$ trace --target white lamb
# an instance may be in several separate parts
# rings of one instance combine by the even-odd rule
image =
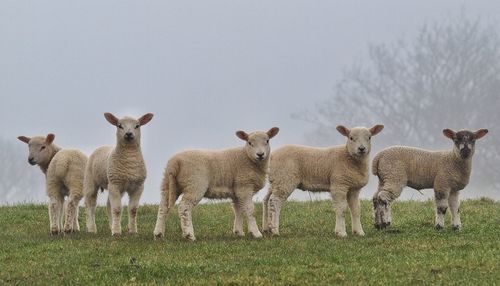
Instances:
[[[137,119],[126,117],[119,119],[110,113],[105,113],[104,115],[108,122],[117,127],[116,136],[117,142],[115,147],[108,146],[100,147],[93,152],[90,157],[85,171],[84,190],[87,218],[87,231],[96,233],[95,214],[97,195],[99,189],[108,189],[109,193],[107,204],[108,215],[111,231],[113,236],[119,236],[121,233],[121,214],[122,210],[121,199],[124,193],[127,192],[129,196],[128,214],[129,216],[128,227],[128,232],[132,234],[137,233],[136,216],[140,198],[144,187],[144,182],[146,178],[146,169],[141,150],[141,138],[140,127],[148,123],[153,117],[153,113],[148,113]]]
[[[336,216],[335,234],[340,237],[347,237],[344,215],[348,205],[350,209],[352,220],[352,232],[357,235],[364,236],[360,219],[359,192],[367,183],[369,176],[369,155],[371,147],[371,137],[377,134],[383,129],[384,125],[376,125],[369,129],[362,127],[349,129],[339,124],[336,129],[347,138],[347,144],[326,148],[316,148],[304,146],[288,145],[274,151],[271,156],[270,175],[270,188],[263,202],[263,227],[264,231],[270,230],[273,235],[279,235],[279,217],[282,204],[295,189],[299,189],[314,192],[330,192],[333,200],[333,206]]]
[[[183,237],[191,241],[195,240],[191,214],[192,208],[199,203],[203,197],[219,199],[224,198],[231,198],[235,217],[233,231],[238,236],[244,236],[243,223],[243,215],[247,216],[248,230],[255,238],[263,237],[257,225],[254,215],[254,206],[252,200],[253,195],[264,186],[268,171],[270,148],[269,139],[274,137],[280,130],[275,127],[266,132],[259,131],[248,134],[242,131],[235,132],[238,137],[246,142],[246,146],[218,151],[198,150],[185,151],[177,154],[169,160],[165,171],[161,189],[161,200],[154,234],[157,239],[163,237],[165,230],[165,218],[179,196],[183,195],[178,207]]]
[[[48,134],[46,137],[38,136],[30,138],[25,136],[19,136],[18,139],[29,145],[29,153],[28,162],[32,165],[38,165],[46,177],[46,192],[50,199],[49,206],[50,231],[52,235],[57,235],[63,230],[62,221],[62,215],[66,196],[68,196],[64,227],[64,232],[69,233],[80,230],[78,220],[78,205],[83,193],[83,183],[84,171],[87,160],[87,156],[78,150],[62,149],[54,144],[55,134]]]
[[[375,215],[375,227],[382,230],[391,224],[391,202],[401,195],[403,187],[408,186],[417,190],[429,188],[434,188],[436,207],[436,220],[435,227],[441,230],[444,226],[444,216],[449,205],[451,210],[452,220],[452,226],[453,230],[459,230],[461,226],[459,207],[459,192],[467,186],[470,176],[472,164],[472,158],[475,148],[475,141],[488,133],[488,129],[481,129],[475,132],[464,130],[457,132],[444,128],[443,134],[454,142],[453,150],[439,151],[430,151],[417,148],[398,146],[390,147],[379,152],[373,159],[372,172],[379,177],[379,184],[378,189],[373,198],[373,203]]]

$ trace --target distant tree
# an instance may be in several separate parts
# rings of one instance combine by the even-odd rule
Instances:
[[[441,131],[445,128],[460,129],[488,128],[492,131],[476,149],[476,153],[482,160],[475,160],[474,172],[486,182],[500,186],[500,177],[498,173],[500,162],[500,137],[497,133],[500,120],[500,40],[497,27],[485,23],[479,19],[471,20],[463,14],[457,18],[421,27],[415,39],[410,44],[402,39],[391,45],[380,44],[368,46],[368,65],[358,64],[345,69],[340,81],[336,84],[334,95],[317,105],[313,112],[294,114],[294,117],[311,122],[318,127],[307,137],[316,143],[332,142],[332,137],[336,136],[335,125],[339,123],[354,125],[370,125],[376,123],[384,123],[386,128],[377,140],[383,140],[390,145],[401,144],[426,147],[443,147],[452,145],[443,136]]]
[[[43,175],[37,167],[30,166],[27,161],[28,153],[27,147],[23,146],[24,143],[0,138],[0,161],[2,165],[0,169],[0,203],[10,203],[28,201],[28,202],[39,201],[45,197]]]

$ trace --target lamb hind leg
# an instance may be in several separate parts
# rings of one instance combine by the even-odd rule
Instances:
[[[64,197],[61,195],[55,195],[51,197],[50,196],[49,209],[50,227],[50,231],[51,235],[57,235],[60,233],[61,229],[61,225],[60,223],[61,219],[61,215],[64,203]]]
[[[158,239],[163,237],[165,233],[165,222],[169,213],[171,208],[169,205],[168,198],[167,200],[168,193],[166,192],[162,192],[161,195],[161,199],[158,211],[157,219],[154,231],[154,236],[157,240]],[[172,202],[172,206],[174,203],[176,202]],[[174,198],[177,199],[177,196]]]
[[[183,237],[189,241],[193,241],[196,240],[194,233],[194,230],[192,222],[192,208],[197,205],[202,198],[204,194],[198,195],[195,190],[184,189],[184,194],[179,204],[178,209],[181,225]]]
[[[295,188],[296,184],[288,184],[290,185],[283,184],[279,185],[276,181],[275,183],[271,184],[269,191],[270,195],[268,205],[268,226],[271,234],[275,235],[279,235],[280,219],[280,214],[282,205],[284,201],[288,198]]]
[[[75,210],[75,214],[73,222],[73,230],[78,232],[80,231],[79,218],[79,206],[77,206]]]
[[[373,202],[375,217],[375,229],[384,229],[391,225],[392,219],[391,203],[397,198],[399,197],[405,184],[400,183],[384,184],[379,184],[378,189],[373,198]]]
[[[85,194],[85,200],[86,220],[87,232],[93,233],[97,232],[95,220],[95,214],[97,203],[97,199],[98,189],[97,187],[93,187],[90,191],[86,191]]]
[[[64,228],[64,232],[67,234],[78,231],[74,228],[75,223],[75,219],[77,219],[77,211],[78,207],[81,197],[81,195],[76,195],[74,194],[69,196],[67,205],[66,210],[66,214]]]
[[[268,191],[263,200],[262,205],[263,212],[262,215],[262,231],[266,233],[269,232],[269,210],[268,212],[269,204],[269,200],[271,195],[272,194]]]

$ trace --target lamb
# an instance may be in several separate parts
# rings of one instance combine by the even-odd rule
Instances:
[[[104,116],[108,122],[117,127],[116,136],[116,147],[104,146],[97,149],[91,154],[85,170],[84,191],[87,219],[87,232],[96,233],[95,215],[97,195],[99,189],[103,190],[108,189],[109,193],[107,203],[107,210],[111,231],[113,236],[117,236],[121,235],[121,198],[126,191],[129,195],[128,214],[128,232],[131,234],[137,234],[137,228],[136,217],[140,198],[144,188],[144,184],[147,174],[146,169],[141,150],[141,136],[140,127],[148,123],[153,117],[153,113],[148,113],[137,119],[126,117],[119,119],[110,113],[105,113]]]
[[[49,208],[50,231],[51,235],[57,235],[63,230],[68,234],[80,230],[78,219],[78,207],[83,191],[83,182],[85,166],[87,162],[87,156],[78,150],[66,149],[62,149],[53,143],[56,135],[49,133],[46,137],[42,136],[31,137],[19,136],[18,139],[29,145],[29,153],[28,162],[32,165],[38,165],[46,177],[46,191],[50,200],[48,210]],[[65,200],[66,195],[68,197],[65,216],[64,229],[62,223],[62,219]]]
[[[384,125],[376,125],[369,129],[363,127],[349,128],[340,125],[336,128],[341,134],[347,137],[347,144],[328,148],[317,148],[294,145],[287,145],[273,152],[271,156],[270,175],[269,174],[270,188],[263,201],[263,231],[269,231],[274,235],[279,235],[279,217],[282,204],[296,188],[313,192],[330,192],[332,196],[333,206],[336,216],[335,234],[339,237],[347,237],[344,213],[349,205],[352,219],[352,232],[360,237],[364,235],[360,219],[359,191],[367,184],[369,175],[368,165],[371,146],[371,137],[382,131]]]
[[[218,151],[198,150],[191,150],[182,152],[175,155],[168,161],[161,187],[161,199],[154,234],[155,238],[164,237],[166,217],[180,195],[184,194],[178,207],[183,237],[190,241],[195,240],[191,214],[193,207],[198,204],[203,197],[216,199],[227,198],[232,199],[232,205],[235,217],[233,228],[233,233],[239,236],[244,236],[243,223],[243,216],[247,216],[248,230],[255,238],[263,237],[257,225],[254,215],[254,206],[252,200],[254,194],[264,187],[268,172],[270,148],[269,140],[278,134],[280,128],[274,127],[266,132],[258,131],[248,134],[243,131],[236,131],[237,137],[247,142],[245,146]]]
[[[469,181],[476,140],[481,138],[488,133],[488,129],[480,129],[474,132],[467,130],[455,131],[448,129],[444,129],[443,134],[454,142],[453,150],[439,151],[430,151],[416,148],[399,146],[390,147],[379,152],[373,160],[372,171],[379,179],[378,189],[374,195],[373,202],[375,217],[375,228],[384,229],[390,226],[392,219],[390,203],[401,195],[403,187],[407,186],[419,190],[429,188],[434,188],[436,208],[435,229],[444,229],[444,216],[449,205],[451,210],[452,222],[452,230],[459,230],[461,226],[459,203],[459,192],[466,187]]]

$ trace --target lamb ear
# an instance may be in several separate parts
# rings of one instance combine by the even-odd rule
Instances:
[[[21,136],[17,137],[19,140],[27,144],[28,144],[31,139],[31,138],[24,136]]]
[[[489,132],[488,129],[480,129],[475,132],[474,133],[475,139],[479,139],[483,137]]]
[[[279,128],[278,127],[275,127],[271,128],[271,129],[267,131],[267,134],[269,138],[270,139],[277,135],[279,131]]]
[[[350,131],[351,130],[346,127],[342,125],[338,125],[336,128],[338,132],[344,136],[348,137],[350,132]]]
[[[456,132],[452,131],[454,130],[448,129],[444,129],[443,132],[444,136],[445,136],[450,139],[454,139]]]
[[[117,118],[112,114],[108,112],[107,112],[103,114],[105,115],[104,116],[109,123],[115,126],[119,125],[118,124],[119,119]]]
[[[146,124],[151,121],[152,117],[153,119],[153,115],[152,113],[148,113],[144,115],[138,119],[140,125],[142,126]]]
[[[380,125],[376,125],[369,129],[370,132],[372,136],[373,136],[379,133],[383,130],[384,126],[379,124]]]
[[[55,135],[51,133],[49,133],[46,138],[45,142],[48,144],[50,144],[54,141],[55,137]]]
[[[237,131],[236,134],[236,136],[242,140],[247,141],[248,139],[248,134],[246,132],[239,130],[241,131]]]

